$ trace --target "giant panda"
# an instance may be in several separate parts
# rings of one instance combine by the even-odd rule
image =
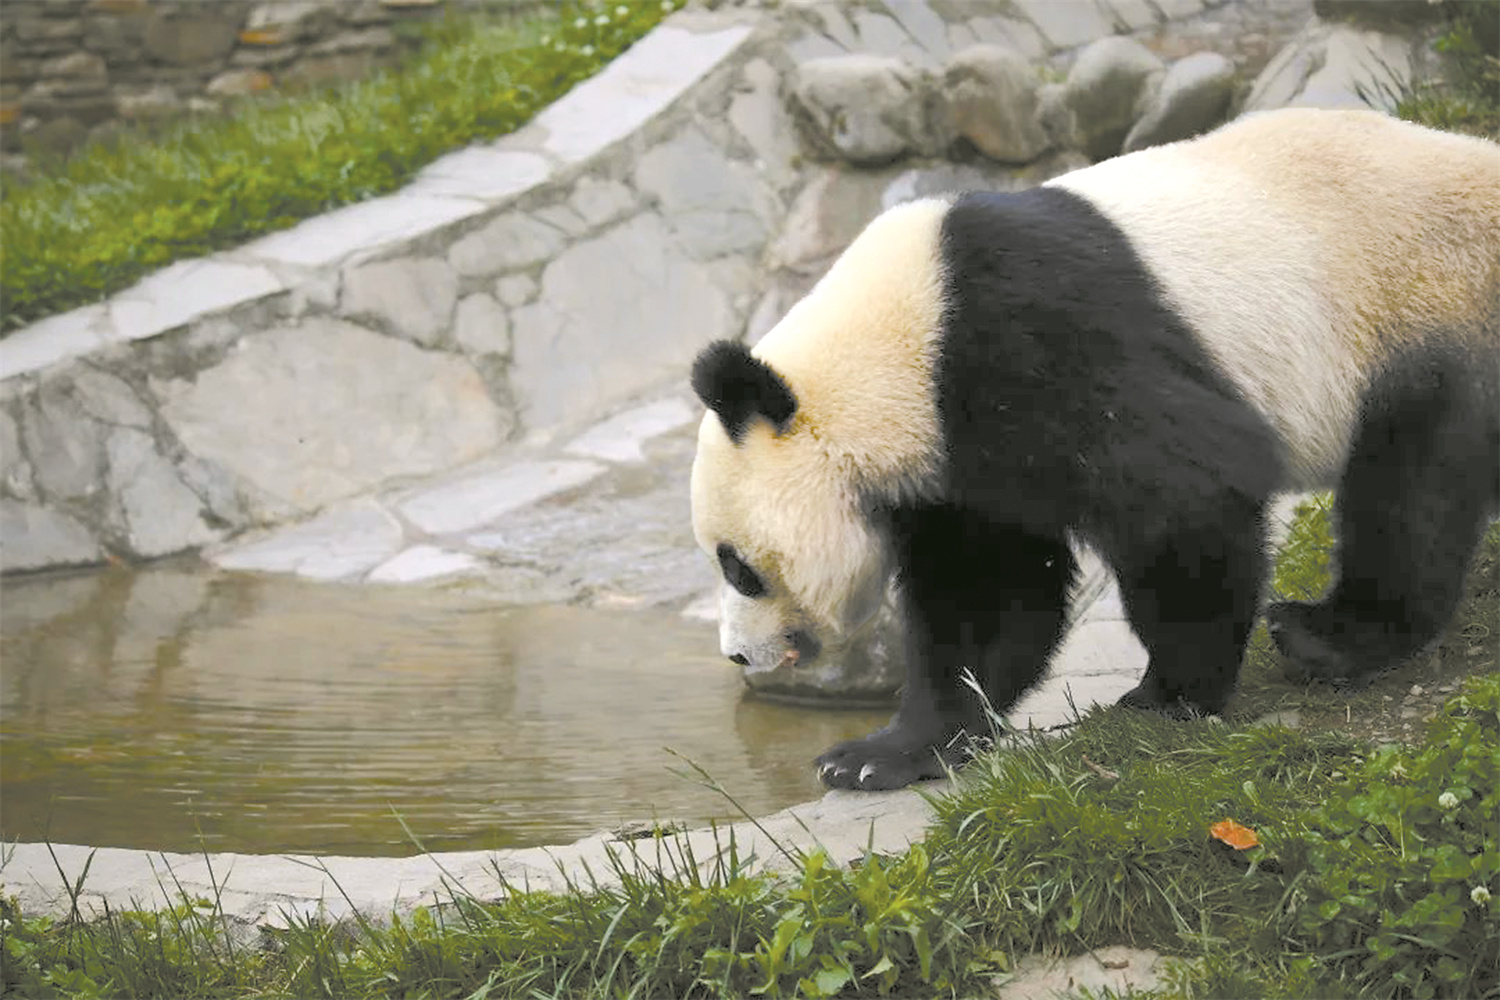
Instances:
[[[870,622],[894,574],[908,632],[908,673],[896,715],[873,735],[832,747],[816,763],[827,786],[883,790],[940,774],[988,723],[967,671],[999,712],[1039,679],[1062,632],[1076,538],[1099,552],[1115,570],[1131,625],[1150,655],[1145,675],[1121,703],[1181,717],[1219,713],[1232,693],[1266,569],[1262,523],[1274,491],[1336,487],[1341,577],[1321,603],[1278,603],[1266,611],[1278,645],[1309,676],[1354,683],[1406,657],[1438,635],[1454,610],[1469,558],[1500,499],[1500,145],[1396,121],[1374,112],[1287,110],[1246,116],[1206,136],[1110,159],[1019,193],[974,193],[909,202],[882,213],[753,350],[731,340],[710,344],[693,363],[691,383],[706,407],[691,475],[693,534],[718,569],[721,652],[754,670],[815,661]]]

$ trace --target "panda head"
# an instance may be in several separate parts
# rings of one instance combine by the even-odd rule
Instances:
[[[720,628],[723,653],[755,672],[803,662],[847,642],[880,608],[892,565],[883,511],[936,489],[942,455],[932,373],[945,305],[941,231],[949,200],[927,199],[892,208],[870,224],[811,291],[752,350],[731,341],[714,344],[701,353],[693,369],[693,387],[709,410],[701,425],[691,485],[694,530],[698,543],[720,571]]]
[[[810,661],[851,637],[879,608],[889,570],[884,543],[846,466],[825,447],[787,379],[741,344],[725,341],[711,345],[698,358],[691,374],[694,390],[709,409],[701,424],[691,478],[693,525],[696,541],[719,569],[720,650],[729,658],[755,673]]]

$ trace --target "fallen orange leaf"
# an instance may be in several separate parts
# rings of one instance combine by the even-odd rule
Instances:
[[[1231,819],[1225,819],[1211,826],[1209,832],[1217,840],[1237,850],[1247,850],[1254,847],[1259,846],[1259,840],[1254,830],[1242,825]]]

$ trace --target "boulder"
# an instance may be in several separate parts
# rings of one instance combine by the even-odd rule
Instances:
[[[812,59],[799,66],[792,91],[792,107],[805,123],[812,143],[822,152],[862,165],[884,164],[929,145],[926,133],[923,90],[918,73],[899,59],[884,56],[850,55]]]
[[[1113,36],[1096,40],[1081,51],[1065,82],[1064,101],[1071,114],[1076,138],[1083,152],[1096,162],[1120,153],[1124,139],[1138,118],[1143,100],[1164,71],[1163,62],[1136,40]]]
[[[1188,138],[1207,131],[1223,121],[1233,93],[1236,69],[1231,61],[1218,53],[1202,52],[1184,58],[1173,64],[1164,77],[1159,89],[1142,116],[1131,129],[1124,142],[1123,151],[1127,152]]]
[[[1026,60],[1014,50],[998,45],[974,45],[956,54],[945,69],[942,95],[945,107],[944,123],[950,135],[966,139],[985,156],[1003,163],[1027,163],[1046,150],[1051,142],[1039,119],[1038,77]]]

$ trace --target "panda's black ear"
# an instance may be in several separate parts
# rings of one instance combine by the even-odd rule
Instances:
[[[735,444],[740,444],[750,420],[761,415],[770,421],[778,434],[786,430],[797,407],[796,399],[784,380],[764,362],[752,356],[744,344],[721,339],[711,344],[698,355],[692,369],[692,386],[699,398],[717,414],[726,431]]]

